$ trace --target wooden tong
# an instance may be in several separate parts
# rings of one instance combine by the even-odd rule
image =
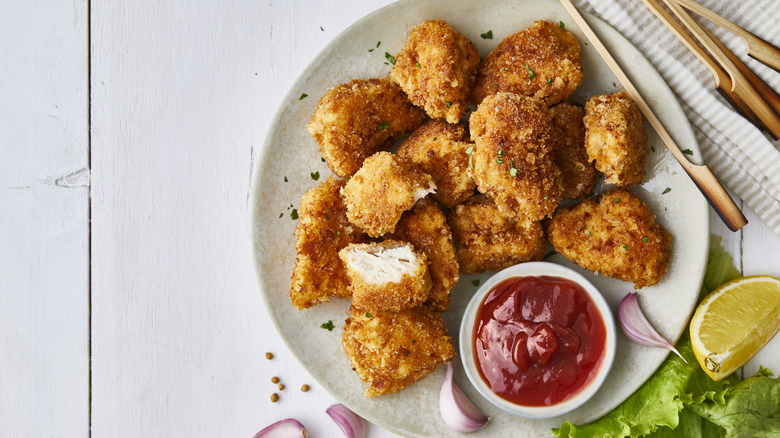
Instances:
[[[755,125],[771,134],[775,139],[780,138],[780,96],[765,83],[708,31],[699,24],[684,8],[691,10],[743,37],[755,58],[774,68],[780,67],[780,50],[749,32],[690,0],[662,0],[683,24],[685,28],[678,22],[655,0],[642,0],[654,13],[708,68],[713,73],[718,91],[733,104],[736,109]],[[695,41],[688,32],[694,36]]]
[[[561,0],[561,2],[588,39],[620,82],[626,91],[636,104],[675,158],[681,164],[683,168],[727,226],[733,231],[739,230],[747,224],[746,218],[708,167],[704,165],[695,165],[689,162],[679,147],[674,141],[641,95],[584,19],[573,5],[570,0]]]

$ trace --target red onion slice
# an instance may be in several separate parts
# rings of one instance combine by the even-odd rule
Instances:
[[[297,420],[290,418],[289,419],[281,420],[266,427],[253,436],[255,438],[308,438],[308,433],[302,424]]]
[[[342,430],[347,438],[365,438],[367,433],[367,424],[366,420],[356,414],[342,404],[335,404],[326,409],[326,412]]]
[[[631,292],[624,297],[619,305],[618,312],[620,325],[625,335],[631,340],[642,345],[669,349],[675,353],[686,363],[687,362],[676,349],[673,345],[660,335],[649,322],[643,313],[639,305],[637,292]]]
[[[446,425],[450,428],[461,433],[469,433],[479,430],[487,424],[490,418],[481,413],[471,402],[461,390],[454,384],[453,377],[453,366],[451,362],[448,364],[443,385],[440,392],[439,405],[441,417]]]

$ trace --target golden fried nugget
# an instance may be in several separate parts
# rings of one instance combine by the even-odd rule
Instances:
[[[635,289],[658,283],[666,271],[670,256],[672,235],[655,222],[655,217],[649,207],[628,189],[617,189],[600,195],[597,199],[588,198],[575,207],[562,209],[546,224],[547,235],[556,251],[583,268],[625,281],[635,282]]]
[[[320,151],[328,166],[335,174],[341,177],[351,176],[359,169],[365,158],[380,150],[393,139],[418,127],[425,119],[424,112],[410,103],[406,95],[398,86],[387,79],[356,80],[330,88],[320,100],[316,110],[307,126],[308,131],[316,140],[320,147]]]
[[[343,298],[351,295],[348,289],[349,281],[345,268],[338,255],[340,250],[351,243],[367,242],[368,237],[361,231],[352,226],[347,219],[345,206],[339,192],[346,182],[333,177],[329,178],[304,194],[298,211],[299,221],[295,231],[296,241],[296,260],[291,278],[290,298],[293,305],[298,309],[308,308],[323,302],[328,302],[332,296]]]
[[[413,104],[424,109],[431,118],[443,118],[450,123],[457,123],[467,111],[468,99],[474,84],[480,59],[475,45],[463,35],[455,31],[443,20],[429,20],[413,28],[401,52],[395,56],[396,62],[390,74],[390,78],[401,86]]]
[[[469,141],[469,134],[466,126],[462,124],[449,124],[440,120],[432,120],[424,124],[412,133],[410,137],[401,144],[398,150],[398,155],[433,177],[437,188],[436,193],[430,195],[433,199],[448,207],[452,207],[463,202],[473,194],[476,185],[469,172],[469,157],[466,150],[474,144]]]
[[[500,213],[495,204],[483,195],[477,195],[467,202],[456,207],[450,212],[449,221],[457,247],[458,259],[461,273],[475,273],[498,270],[523,262],[543,260],[546,242],[540,221],[523,225],[508,219]]]
[[[435,191],[436,187],[431,176],[417,169],[396,155],[386,152],[379,152],[367,158],[360,169],[347,183],[341,192],[347,207],[347,217],[352,224],[357,226],[374,238],[394,231],[395,227],[403,212],[412,209],[416,201]]]
[[[625,186],[642,183],[647,153],[647,135],[644,128],[642,115],[634,102],[624,90],[613,94],[593,96],[586,101],[584,121],[586,131],[585,146],[591,161],[595,161],[595,167],[606,175],[605,183]]]
[[[551,214],[561,201],[562,189],[560,172],[553,162],[552,153],[553,142],[551,117],[548,110],[539,100],[510,93],[499,93],[486,98],[470,118],[470,131],[475,147],[472,155],[473,167],[473,176],[479,190],[493,200],[503,215],[513,220],[525,223],[536,222]]]
[[[422,251],[427,257],[429,263],[428,270],[431,276],[433,283],[426,305],[437,311],[442,312],[449,310],[450,300],[450,292],[458,280],[459,276],[459,268],[451,231],[444,214],[435,202],[425,199],[420,199],[412,210],[404,213],[397,225],[396,230],[393,237],[411,243],[418,250]]]
[[[544,21],[536,21],[532,26],[507,37],[489,54],[485,57],[480,65],[476,83],[470,99],[473,104],[480,104],[485,97],[500,92],[510,92],[540,99],[550,106],[565,100],[579,87],[583,79],[579,44],[573,35],[558,25]]]
[[[564,198],[578,198],[586,195],[594,186],[597,174],[595,167],[589,160],[585,147],[585,130],[583,122],[584,110],[581,108],[567,102],[563,102],[550,108],[554,135],[553,156],[554,161],[560,171]]]
[[[370,397],[383,394],[396,392],[424,378],[440,365],[449,361],[454,357],[455,350],[440,314],[426,307],[417,307],[397,312],[385,311],[366,312],[353,306],[346,321],[342,337],[342,345],[354,368],[360,377],[369,384],[364,394]]]
[[[351,282],[349,288],[352,294],[352,304],[357,308],[370,311],[381,310],[400,310],[417,306],[427,301],[432,284],[428,269],[428,261],[425,253],[416,250],[411,243],[387,239],[379,243],[350,244],[340,251],[339,255],[345,266]]]

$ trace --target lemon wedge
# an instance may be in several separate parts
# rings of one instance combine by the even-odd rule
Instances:
[[[714,380],[721,380],[750,360],[780,329],[780,279],[764,275],[739,278],[724,284],[708,295],[699,305],[691,320],[690,331],[693,352],[702,369]]]

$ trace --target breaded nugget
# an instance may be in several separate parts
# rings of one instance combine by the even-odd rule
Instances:
[[[500,213],[495,204],[483,195],[478,195],[452,210],[449,217],[449,223],[452,229],[453,237],[457,243],[457,251],[460,271],[464,273],[475,273],[502,269],[518,263],[543,259],[546,242],[540,221],[523,225],[508,219]]]
[[[585,147],[585,130],[583,122],[584,110],[581,108],[567,102],[563,102],[550,108],[554,136],[553,159],[560,171],[564,198],[578,198],[586,195],[594,186],[597,174],[595,167],[588,157]]]
[[[463,35],[455,31],[443,20],[428,20],[412,29],[402,51],[395,56],[396,62],[390,74],[390,78],[400,85],[407,94],[412,103],[424,109],[431,118],[443,118],[450,123],[456,123],[463,117],[467,110],[468,99],[473,87],[480,59],[475,45]]]
[[[452,207],[463,202],[473,194],[476,185],[469,172],[469,157],[466,150],[474,144],[469,141],[469,135],[466,126],[462,124],[449,124],[440,120],[432,120],[424,124],[412,133],[410,137],[401,144],[398,150],[398,155],[432,176],[437,187],[436,193],[430,195],[433,199],[448,207]]]
[[[425,253],[416,250],[411,243],[392,240],[386,240],[379,243],[350,244],[340,251],[339,255],[347,270],[347,274],[351,281],[349,288],[352,294],[352,304],[357,308],[370,311],[381,310],[391,310],[395,311],[417,306],[427,301],[432,285],[431,277],[428,272],[428,262]]]
[[[489,54],[482,61],[471,98],[471,103],[480,104],[485,97],[498,92],[510,92],[540,99],[550,106],[565,100],[579,87],[583,79],[579,45],[575,37],[559,25],[543,21],[536,21],[532,26],[507,37]]]
[[[403,214],[396,227],[394,238],[408,242],[426,255],[429,263],[428,270],[431,276],[433,283],[426,305],[441,313],[449,310],[450,298],[450,292],[458,280],[459,276],[459,268],[451,231],[444,214],[435,202],[426,199],[419,200],[413,209]]]
[[[617,189],[600,195],[597,199],[589,198],[572,208],[561,209],[546,226],[547,235],[555,250],[583,268],[626,281],[635,282],[635,289],[658,283],[666,271],[670,256],[672,235],[655,222],[655,217],[649,207],[628,189]]]
[[[410,103],[406,95],[398,86],[387,79],[356,80],[330,88],[320,100],[316,110],[307,126],[308,131],[316,140],[320,146],[320,151],[328,166],[335,174],[341,177],[351,176],[359,169],[365,158],[380,150],[393,139],[418,127],[425,119],[424,112]]]
[[[595,161],[595,167],[606,175],[605,183],[625,186],[642,183],[647,152],[647,135],[644,128],[642,115],[634,102],[624,90],[613,94],[593,96],[586,101],[584,121],[586,131],[585,146],[591,161]]]
[[[347,219],[345,205],[339,193],[346,181],[330,177],[304,194],[298,211],[299,221],[295,231],[296,241],[296,260],[291,278],[290,297],[292,304],[298,309],[308,308],[323,302],[328,302],[332,296],[343,298],[351,295],[348,289],[349,281],[345,268],[338,255],[340,250],[351,243],[367,242],[368,237],[361,231],[352,226]]]
[[[426,307],[417,307],[397,312],[383,311],[366,312],[353,306],[346,321],[342,337],[342,345],[354,368],[360,377],[369,384],[365,392],[368,397],[399,391],[407,386],[424,378],[440,365],[449,361],[454,357],[455,350],[440,314]]]
[[[386,152],[379,152],[367,158],[360,169],[347,183],[341,191],[347,207],[347,217],[352,224],[357,226],[374,238],[394,231],[395,227],[403,212],[411,209],[416,201],[435,191],[436,187],[431,176],[417,169],[396,155]]]
[[[499,93],[486,98],[470,118],[470,134],[476,145],[472,154],[473,176],[479,190],[494,201],[502,214],[513,220],[525,223],[536,222],[551,214],[561,200],[562,189],[560,172],[552,160],[552,124],[549,111],[539,100],[510,93]]]

